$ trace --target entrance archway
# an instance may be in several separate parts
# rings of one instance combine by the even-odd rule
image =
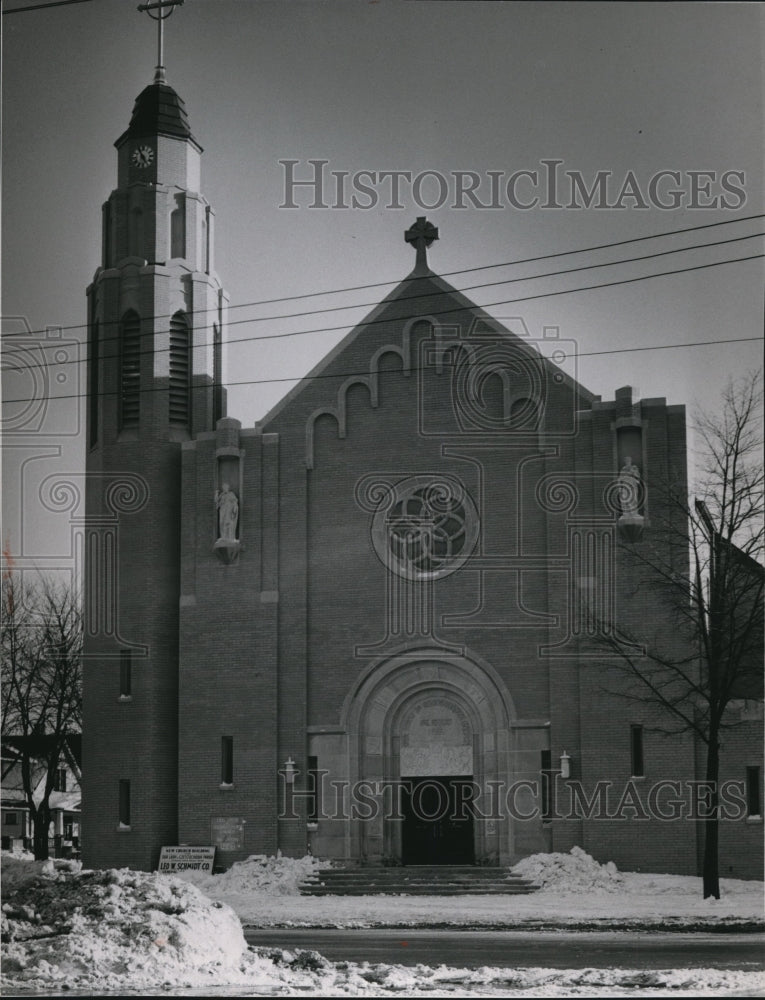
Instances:
[[[349,855],[361,861],[400,863],[433,854],[429,863],[506,863],[513,853],[512,828],[495,797],[497,788],[507,787],[510,779],[510,727],[516,716],[513,703],[502,681],[490,665],[440,649],[409,650],[368,667],[346,699],[343,716],[348,735],[350,781],[377,790],[377,806],[372,815],[351,819]],[[419,795],[419,812],[445,812],[447,816],[417,830],[409,823]],[[458,826],[448,826],[450,814],[467,818]],[[469,803],[477,797],[482,803],[474,818]]]

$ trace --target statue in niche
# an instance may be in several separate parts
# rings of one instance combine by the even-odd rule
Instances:
[[[627,456],[618,476],[619,500],[623,515],[632,516],[639,515],[639,500],[641,476],[638,467],[632,464],[631,456]]]
[[[230,488],[228,483],[223,483],[222,488],[216,492],[216,504],[219,520],[219,538],[228,541],[236,541],[236,534],[239,510],[239,503],[236,495]]]

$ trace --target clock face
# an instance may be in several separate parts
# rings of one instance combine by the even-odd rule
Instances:
[[[132,154],[132,161],[134,165],[140,168],[148,168],[154,160],[154,152],[150,146],[144,145],[135,149]]]

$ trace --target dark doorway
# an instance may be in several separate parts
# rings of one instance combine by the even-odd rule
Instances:
[[[404,818],[402,836],[402,860],[404,865],[468,865],[474,863],[473,816],[470,803],[473,787],[472,777],[456,777],[440,776],[403,779],[402,811]]]

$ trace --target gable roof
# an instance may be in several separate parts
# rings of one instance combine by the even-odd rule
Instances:
[[[363,339],[369,338],[370,353],[375,349],[375,332],[380,331],[379,338],[383,338],[382,325],[390,322],[443,321],[444,327],[457,321],[459,316],[469,313],[472,326],[484,324],[482,335],[492,332],[501,338],[510,340],[522,350],[527,350],[536,360],[543,359],[544,365],[555,372],[557,381],[561,375],[564,383],[577,394],[586,408],[600,398],[542,356],[528,339],[510,330],[439,275],[429,270],[415,269],[375,306],[367,316],[355,326],[257,423],[263,431],[318,378],[328,377],[338,358]],[[406,306],[408,301],[414,301],[416,305]]]

